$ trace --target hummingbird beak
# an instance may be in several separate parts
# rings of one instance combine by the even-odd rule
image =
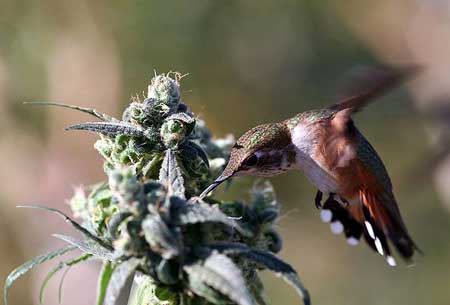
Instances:
[[[222,174],[217,178],[216,178],[214,182],[213,182],[200,194],[199,198],[202,199],[212,191],[225,181],[232,177],[232,175],[226,175]]]

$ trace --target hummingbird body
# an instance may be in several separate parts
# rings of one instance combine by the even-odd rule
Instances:
[[[392,184],[384,164],[375,150],[355,126],[350,114],[359,110],[371,99],[399,80],[398,75],[380,73],[377,77],[377,83],[361,94],[353,96],[327,108],[302,112],[291,118],[277,123],[265,124],[252,128],[240,137],[232,149],[229,161],[223,172],[199,197],[205,196],[222,182],[232,177],[245,175],[260,176],[273,176],[292,169],[302,170],[308,179],[317,187],[316,206],[320,208],[322,221],[331,223],[331,230],[336,234],[344,232],[350,245],[358,244],[359,239],[363,236],[370,247],[386,258],[390,266],[397,264],[391,254],[388,242],[390,240],[403,258],[409,260],[418,249],[409,235],[401,217],[392,189]],[[322,206],[322,194],[327,194],[328,198]]]

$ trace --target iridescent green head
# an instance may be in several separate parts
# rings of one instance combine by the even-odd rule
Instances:
[[[260,125],[251,129],[241,136],[233,147],[228,164],[222,173],[200,196],[202,198],[223,182],[234,176],[242,176],[246,175],[261,176],[273,176],[286,170],[289,163],[289,153],[295,153],[289,150],[291,143],[291,139],[289,130],[285,123],[276,123]]]

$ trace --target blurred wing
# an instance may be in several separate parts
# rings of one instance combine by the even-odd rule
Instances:
[[[411,66],[394,69],[386,69],[370,67],[361,67],[355,70],[351,78],[351,84],[344,92],[344,94],[339,94],[344,97],[338,98],[338,103],[337,103],[328,108],[331,110],[336,111],[348,110],[350,113],[359,111],[369,102],[385,93],[391,89],[395,88],[401,82],[417,74],[421,69],[417,66]]]

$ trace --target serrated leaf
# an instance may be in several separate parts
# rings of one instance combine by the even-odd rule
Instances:
[[[142,223],[142,228],[146,240],[150,245],[156,252],[160,252],[163,258],[169,259],[175,256],[179,256],[182,250],[182,246],[181,242],[175,234],[169,228],[159,215],[148,215]]]
[[[136,258],[131,258],[128,260],[123,262],[115,268],[112,274],[107,290],[105,298],[105,305],[119,305],[118,301],[120,300],[121,295],[127,287],[128,281],[133,274],[140,263],[140,260]]]
[[[88,240],[86,241],[81,241],[69,236],[62,235],[58,234],[53,234],[53,236],[70,244],[77,247],[81,251],[95,256],[101,259],[112,261],[114,260],[114,252],[104,248],[104,247],[93,241]]]
[[[164,158],[161,168],[159,177],[159,181],[167,187],[168,193],[168,197],[173,196],[177,196],[184,199],[185,197],[185,192],[184,181],[181,170],[177,163],[175,155],[172,150],[168,149]]]
[[[296,271],[288,264],[271,253],[257,249],[251,248],[244,244],[238,243],[216,243],[208,246],[209,248],[214,249],[222,253],[238,255],[261,265],[274,272],[289,284],[293,286],[296,291],[303,300],[305,305],[310,305],[310,298],[309,293],[298,277]]]
[[[224,255],[214,251],[208,256],[202,264],[199,263],[183,267],[189,277],[189,281],[197,282],[201,282],[210,287],[216,290],[234,302],[239,305],[254,305],[255,301],[246,286],[245,281],[239,268],[235,265],[231,259]],[[220,304],[219,300],[201,290],[198,290],[193,292],[195,292],[206,298],[210,298],[208,300],[217,304]]]
[[[96,236],[87,229],[82,226],[61,211],[57,209],[43,206],[33,205],[21,205],[17,207],[20,208],[26,208],[37,209],[47,211],[56,214],[60,216],[67,222],[71,224],[74,228],[80,232],[87,238],[92,240],[96,242],[100,245],[109,250],[113,250],[112,246],[108,244],[104,241]]]
[[[112,117],[95,109],[91,108],[87,108],[69,104],[50,102],[24,102],[24,104],[39,105],[44,105],[61,107],[75,110],[89,114],[103,121],[114,122],[119,122],[119,120]]]
[[[105,299],[106,293],[114,268],[111,262],[107,261],[106,260],[103,264],[100,274],[98,284],[96,305],[103,305]]]
[[[240,233],[245,236],[251,236],[254,234],[249,230],[248,230],[243,227],[235,220],[229,217],[220,210],[207,204],[201,203],[186,203],[188,204],[181,205],[181,204],[176,207],[177,211],[173,215],[175,223],[182,225],[200,223],[213,222],[217,222],[222,223],[236,229]]]
[[[77,264],[86,260],[91,257],[93,256],[85,253],[80,256],[76,258],[70,260],[58,262],[60,263],[50,270],[43,281],[41,285],[39,296],[39,300],[42,305],[43,302],[43,298],[45,289],[47,285],[54,275],[59,271],[66,267],[69,267]]]
[[[54,258],[65,254],[76,249],[76,247],[72,246],[68,246],[48,253],[37,257],[28,261],[17,268],[10,273],[7,278],[5,282],[4,289],[4,304],[7,305],[8,290],[12,286],[13,282],[36,266]]]

